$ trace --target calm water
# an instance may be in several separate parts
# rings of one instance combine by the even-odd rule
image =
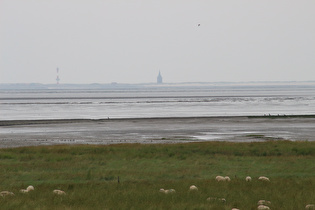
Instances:
[[[311,114],[315,114],[315,86],[309,86],[224,86],[202,86],[186,87],[162,86],[158,87],[150,86],[143,86],[128,88],[118,88],[90,90],[62,90],[58,89],[34,90],[0,90],[0,120],[46,119],[64,119],[87,118],[95,119],[108,118],[139,118],[162,117],[187,117],[210,116],[232,116],[255,115],[276,115]]]

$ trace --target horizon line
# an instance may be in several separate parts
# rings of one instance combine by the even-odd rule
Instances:
[[[30,82],[21,82],[11,83],[13,82],[7,83],[0,83],[0,85],[36,85],[34,84],[41,85],[54,85],[58,86],[65,85],[150,85],[160,85],[167,84],[165,85],[174,84],[208,84],[227,83],[233,84],[248,83],[308,83],[315,82],[315,80],[293,80],[279,81],[276,80],[272,81],[230,81],[202,82],[164,82],[160,84],[159,84],[155,82],[132,83],[121,83],[117,82],[103,83],[94,82],[90,83],[58,83],[60,84],[54,83],[50,83]]]

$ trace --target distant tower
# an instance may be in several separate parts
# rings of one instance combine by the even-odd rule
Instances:
[[[157,78],[157,84],[162,84],[163,83],[162,78],[160,71],[159,70],[159,74]]]
[[[58,85],[60,80],[59,75],[59,68],[57,68],[57,78],[56,79]]]

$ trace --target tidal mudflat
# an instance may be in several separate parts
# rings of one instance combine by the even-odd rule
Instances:
[[[238,142],[274,140],[311,141],[315,140],[315,116],[276,116],[272,117],[266,116],[264,117],[204,117],[172,118],[145,118],[123,119],[111,119],[91,120],[87,119],[63,120],[34,120],[0,121],[0,147],[13,147],[64,144],[102,144],[137,143],[171,143],[190,142],[213,141],[229,141]]]

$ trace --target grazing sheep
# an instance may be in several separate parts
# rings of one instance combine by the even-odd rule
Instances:
[[[12,196],[15,194],[12,192],[6,191],[2,191],[1,193],[0,191],[0,195],[3,197],[8,195]]]
[[[305,206],[305,209],[308,210],[314,210],[315,209],[315,205],[313,204],[309,204]]]
[[[237,208],[233,208],[230,210],[240,210]]]
[[[168,190],[164,190],[165,195],[166,194],[169,194],[171,192]]]
[[[269,210],[271,209],[267,206],[263,205],[260,205],[256,208],[259,210]]]
[[[26,188],[26,189],[28,192],[34,190],[34,187],[31,185]]]
[[[34,187],[31,185],[29,186],[25,189],[21,189],[20,192],[23,193],[27,193],[34,190]]]
[[[59,195],[65,195],[66,193],[64,191],[60,190],[55,189],[57,190],[53,190],[53,193]]]
[[[226,179],[224,180],[230,182],[231,180],[229,176],[225,176],[224,178]]]
[[[23,193],[27,193],[30,192],[26,189],[21,189],[20,192]]]
[[[165,193],[165,191],[162,187],[159,191],[159,192],[164,193]]]
[[[263,200],[259,200],[257,204],[258,205],[271,205],[271,202],[269,201]]]
[[[262,181],[268,181],[269,182],[270,181],[269,178],[268,178],[264,176],[260,176],[258,179]]]
[[[249,176],[248,176],[244,179],[248,182],[251,182],[252,180],[253,179]]]
[[[191,191],[198,191],[198,189],[195,185],[191,185],[189,189]]]
[[[163,190],[165,189],[160,189],[160,192],[167,194],[171,193],[175,193],[176,191],[173,189]]]
[[[170,189],[169,191],[170,193],[174,193],[177,192],[173,189]]]
[[[226,181],[225,177],[221,176],[216,176],[215,180],[216,179],[218,181]]]

